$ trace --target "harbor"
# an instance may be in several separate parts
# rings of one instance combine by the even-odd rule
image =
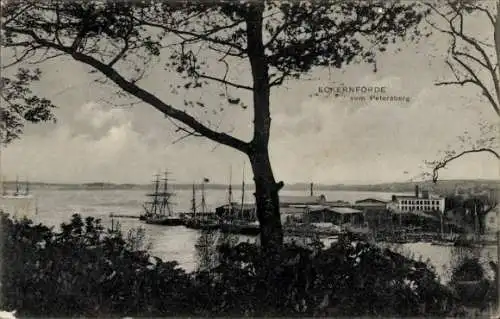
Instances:
[[[444,197],[420,189],[416,185],[414,194],[391,194],[389,199],[364,198],[353,201],[348,201],[340,199],[330,200],[323,194],[315,194],[314,184],[310,183],[309,195],[280,196],[281,220],[285,237],[317,238],[318,239],[348,237],[374,243],[394,243],[398,244],[421,243],[442,246],[454,246],[474,248],[496,245],[497,239],[492,232],[480,234],[477,229],[471,234],[450,218],[445,218],[446,205]],[[233,197],[232,173],[231,171],[226,193],[227,199],[225,204],[208,207],[206,197],[206,186],[210,180],[204,177],[198,186],[193,183],[189,211],[173,211],[171,199],[176,194],[168,187],[168,174],[164,173],[164,178],[160,180],[160,175],[156,175],[152,185],[152,192],[145,194],[150,199],[143,204],[144,211],[139,215],[109,214],[110,219],[129,218],[137,218],[148,224],[167,226],[182,226],[193,230],[216,231],[235,235],[256,236],[260,234],[260,230],[255,203],[246,200],[244,171],[240,189],[241,193],[240,201],[235,201]]]

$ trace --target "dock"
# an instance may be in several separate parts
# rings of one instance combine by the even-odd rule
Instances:
[[[141,217],[138,215],[134,215],[122,214],[118,214],[112,213],[108,216],[111,218],[127,218],[134,219],[138,219]]]

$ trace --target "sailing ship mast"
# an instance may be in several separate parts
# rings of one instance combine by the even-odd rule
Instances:
[[[196,216],[196,198],[195,185],[193,182],[192,189],[192,198],[191,203],[192,201],[192,206],[191,211],[192,209],[193,218],[197,217]]]
[[[157,213],[158,196],[159,186],[159,174],[155,175],[156,179],[154,183],[155,183],[154,192],[155,193],[151,194],[153,198],[152,207],[152,212],[155,216]]]
[[[240,213],[239,211],[240,217],[243,213],[244,204],[245,192],[245,163],[243,163],[242,183],[242,195],[241,202]]]
[[[233,211],[232,198],[232,167],[230,166],[229,184],[228,191],[228,200],[229,206],[228,205],[229,212],[228,210],[228,215],[231,215]]]
[[[172,194],[168,192],[168,176],[169,172],[165,170],[164,175],[165,176],[163,179],[164,183],[163,192],[158,195],[162,196],[161,206],[160,207],[160,211],[161,215],[165,215],[165,209],[167,209],[168,215],[169,216],[173,215],[172,214],[169,200],[171,195]]]
[[[17,175],[16,178],[16,189],[15,196],[18,196],[19,194],[19,179]]]
[[[202,197],[201,201],[202,217],[203,219],[205,216],[205,210],[206,206],[205,197],[205,182],[209,179],[205,178],[204,178],[201,187],[202,185]]]

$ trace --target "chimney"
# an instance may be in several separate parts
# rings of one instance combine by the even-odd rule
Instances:
[[[311,181],[310,186],[310,195],[311,197],[314,196],[313,193],[313,184]]]
[[[417,185],[415,185],[415,197],[418,198],[419,198],[419,186]]]

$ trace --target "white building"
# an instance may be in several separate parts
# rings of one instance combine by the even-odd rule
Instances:
[[[405,196],[398,196],[394,195],[391,202],[386,205],[388,209],[396,210],[403,213],[406,212],[420,211],[427,212],[438,211],[442,213],[445,211],[445,198],[437,195],[433,195],[426,191],[419,192],[418,185],[415,188],[415,195]]]

